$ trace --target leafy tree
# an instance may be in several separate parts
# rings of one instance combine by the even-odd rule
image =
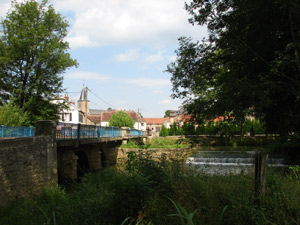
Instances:
[[[170,110],[166,110],[165,113],[164,118],[170,117],[170,113],[171,111]]]
[[[115,113],[114,113],[109,121],[109,125],[115,127],[128,127],[133,128],[134,126],[135,121],[125,112],[123,111],[119,111]]]
[[[168,136],[168,130],[163,124],[159,133],[160,138],[161,137],[165,137]]]
[[[28,113],[25,112],[21,109],[18,106],[14,105],[13,101],[11,101],[7,104],[3,104],[5,105],[0,106],[0,125],[11,126],[28,126],[29,124],[29,118]]]
[[[20,3],[16,1],[12,1],[12,7],[3,21],[1,21],[0,54],[0,76],[1,80],[0,85],[0,102],[7,102],[11,95],[14,95],[15,103],[21,108],[29,112],[32,120],[31,123],[36,123],[35,119],[51,119],[57,114],[57,110],[54,105],[51,105],[49,101],[55,96],[62,91],[63,73],[67,68],[78,65],[76,61],[72,59],[67,51],[69,47],[68,43],[64,39],[67,33],[68,22],[48,4],[48,0],[42,0],[40,4],[38,1],[27,1]]]
[[[221,116],[234,118],[236,124],[239,124],[242,134],[247,115],[254,115],[265,124],[268,132],[278,132],[282,134],[295,134],[299,136],[300,130],[300,57],[299,53],[300,47],[300,2],[296,0],[268,0],[264,1],[254,0],[215,0],[211,1],[203,0],[195,0],[185,6],[192,17],[189,21],[193,24],[207,25],[209,32],[209,37],[201,42],[194,43],[190,38],[179,38],[180,47],[177,51],[177,61],[169,65],[167,71],[172,74],[173,98],[183,98],[186,111],[195,117],[198,123]]]

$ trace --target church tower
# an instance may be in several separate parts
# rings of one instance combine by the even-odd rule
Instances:
[[[87,96],[88,92],[88,87],[83,87],[82,91],[81,92],[80,98],[77,103],[78,109],[85,113],[85,124],[87,124],[87,117],[89,113],[89,111],[90,101],[89,101]]]

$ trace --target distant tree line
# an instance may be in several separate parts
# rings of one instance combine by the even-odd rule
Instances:
[[[162,137],[170,136],[185,135],[216,135],[225,136],[240,135],[240,124],[229,121],[222,121],[216,122],[210,121],[197,126],[193,123],[189,123],[185,122],[182,126],[178,126],[178,124],[174,122],[168,129],[163,124],[159,135]],[[246,120],[244,126],[244,132],[251,134],[267,134],[263,124],[258,120]]]

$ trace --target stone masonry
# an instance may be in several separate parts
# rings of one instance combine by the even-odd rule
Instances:
[[[51,121],[39,121],[36,128],[36,135],[35,137],[1,140],[0,145],[0,207],[6,205],[9,201],[20,198],[29,196],[40,193],[42,189],[48,186],[57,186],[57,155],[55,133],[55,122]]]

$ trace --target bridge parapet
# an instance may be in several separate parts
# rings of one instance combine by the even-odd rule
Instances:
[[[108,138],[125,137],[123,138],[132,137],[141,137],[143,136],[143,132],[139,130],[127,128],[127,127],[118,128],[112,127],[107,127],[91,125],[76,124],[68,123],[58,123],[57,127],[56,128],[56,137],[58,140],[67,139],[75,139],[79,140],[84,139],[91,139]]]
[[[25,137],[30,137],[35,136],[35,128],[33,127],[25,127],[7,126],[1,125],[0,128],[0,139],[3,138],[8,138]]]

